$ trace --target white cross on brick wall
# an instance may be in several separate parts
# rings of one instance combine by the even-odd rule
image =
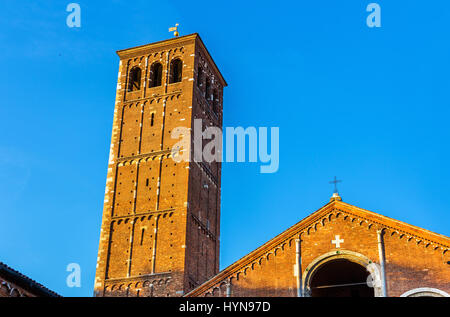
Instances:
[[[344,242],[344,239],[340,239],[340,235],[336,235],[335,238],[335,240],[332,240],[331,243],[334,244],[335,244],[336,248],[340,248],[340,244]]]

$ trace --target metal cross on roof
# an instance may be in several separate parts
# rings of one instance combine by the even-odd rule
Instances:
[[[338,183],[342,182],[342,180],[338,180],[336,176],[335,176],[333,181],[328,182],[331,184],[334,184],[334,193],[338,193],[337,184]]]

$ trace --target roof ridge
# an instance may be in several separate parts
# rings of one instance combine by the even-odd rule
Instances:
[[[34,280],[22,273],[12,268],[3,262],[0,261],[0,273],[3,271],[12,275],[20,278],[27,281],[30,285],[38,288],[42,291],[56,297],[62,297],[59,294],[49,289],[40,283]],[[14,281],[11,282],[15,283]]]

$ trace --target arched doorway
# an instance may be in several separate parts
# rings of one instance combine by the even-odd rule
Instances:
[[[382,296],[382,291],[381,274],[379,266],[367,257],[357,252],[346,250],[339,250],[326,253],[313,260],[303,271],[301,282],[302,288],[301,287],[302,296],[309,297],[377,297]]]
[[[311,297],[374,297],[374,288],[367,286],[367,279],[370,273],[361,265],[346,259],[337,259],[328,262],[320,266],[312,277],[310,285],[311,293]]]

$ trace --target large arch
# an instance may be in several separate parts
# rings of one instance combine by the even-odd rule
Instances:
[[[423,287],[421,288],[416,288],[408,291],[399,296],[402,297],[450,297],[450,294],[447,293],[441,290],[435,288]]]
[[[316,296],[373,296],[378,297],[382,296],[380,271],[377,265],[367,257],[359,253],[346,250],[339,250],[326,253],[313,260],[304,271],[302,278],[302,284],[303,296],[309,297]],[[330,280],[332,285],[334,283],[340,287],[347,287],[346,292],[342,292],[338,293],[330,291],[325,292],[324,289],[330,286],[318,285],[324,283],[326,279]],[[329,272],[331,271],[342,272],[342,274],[334,274]],[[348,283],[344,282],[348,279]],[[359,289],[355,289],[357,285]],[[352,293],[346,293],[347,291]]]

